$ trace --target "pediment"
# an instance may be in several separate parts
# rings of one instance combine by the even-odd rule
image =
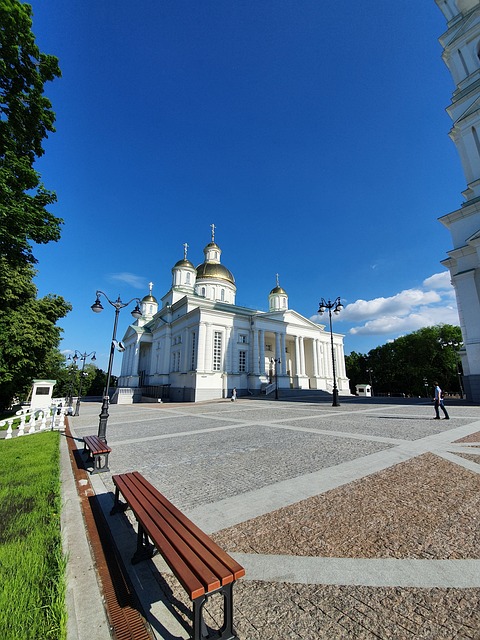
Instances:
[[[285,311],[279,311],[269,312],[262,314],[261,318],[270,318],[273,320],[277,320],[298,327],[302,327],[310,329],[320,330],[325,331],[325,325],[316,323],[293,310],[287,310]]]

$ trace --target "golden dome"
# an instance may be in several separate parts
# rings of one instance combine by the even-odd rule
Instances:
[[[271,290],[270,295],[280,294],[287,295],[286,291],[281,287],[279,286],[277,286]]]
[[[147,295],[142,299],[142,303],[153,303],[158,304],[158,303],[155,297],[151,294],[151,293]]]
[[[225,280],[235,285],[235,280],[233,274],[225,267],[219,263],[209,262],[205,262],[201,264],[196,267],[197,275],[197,283],[199,279],[218,279]],[[210,243],[211,245],[215,243]]]
[[[187,259],[181,259],[183,260],[179,260],[174,266],[173,269],[178,268],[188,268],[195,269],[194,265]]]

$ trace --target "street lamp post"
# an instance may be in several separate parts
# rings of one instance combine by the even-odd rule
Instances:
[[[369,382],[371,390],[372,396],[373,394],[373,384],[372,379],[373,369],[371,368],[367,368],[366,371],[369,375]]]
[[[278,371],[277,369],[281,362],[280,358],[271,358],[271,362],[275,367],[275,374],[274,372],[275,378],[275,399],[278,400]]]
[[[74,416],[79,416],[80,411],[81,397],[82,387],[84,375],[84,371],[86,360],[88,357],[92,356],[91,360],[94,362],[96,359],[96,352],[94,351],[88,354],[85,351],[83,354],[76,349],[73,356],[73,358],[69,355],[68,360],[72,359],[75,365],[79,359],[83,362],[80,377],[79,390],[77,398],[75,411]]]
[[[459,383],[460,397],[463,400],[464,394],[462,375],[460,369],[459,363],[460,359],[459,357],[458,350],[463,346],[462,342],[452,340],[445,343],[442,339],[439,339],[439,342],[442,348],[449,347],[454,350],[457,375]]]
[[[100,295],[104,296],[108,303],[115,308],[115,317],[112,338],[111,342],[106,384],[103,397],[101,412],[99,416],[99,421],[98,436],[102,441],[106,443],[106,431],[109,414],[108,415],[109,397],[109,390],[115,347],[119,345],[116,340],[116,335],[119,313],[121,309],[126,307],[134,301],[136,301],[136,305],[131,314],[135,319],[141,318],[142,314],[139,305],[140,301],[139,298],[132,298],[128,303],[123,303],[118,295],[117,301],[111,301],[103,291],[97,290],[95,303],[90,308],[96,313],[100,313],[103,309],[100,299]]]
[[[343,308],[340,297],[337,297],[334,302],[328,301],[322,298],[319,305],[318,313],[321,315],[328,309],[329,315],[329,320],[331,343],[333,378],[333,388],[332,395],[333,397],[332,406],[336,407],[340,406],[338,399],[338,390],[336,380],[335,360],[333,336],[332,325],[332,309],[337,316]]]

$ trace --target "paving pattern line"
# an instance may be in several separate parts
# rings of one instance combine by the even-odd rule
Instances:
[[[461,438],[479,430],[480,420],[414,441],[404,441],[400,445],[330,467],[275,483],[264,487],[197,507],[189,511],[188,517],[207,533],[213,533],[278,509],[315,496],[388,468],[422,454],[429,452],[440,455],[448,455],[446,450],[453,440]],[[455,463],[461,460],[469,461],[455,455]]]
[[[302,584],[350,585],[378,587],[453,588],[480,588],[480,559],[458,560],[440,560],[373,558],[339,558],[235,553],[230,554],[246,569],[246,581],[261,581]]]

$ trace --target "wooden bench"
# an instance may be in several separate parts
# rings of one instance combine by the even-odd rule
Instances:
[[[86,436],[83,438],[84,446],[83,452],[88,452],[88,456],[87,460],[93,460],[93,467],[92,474],[109,471],[108,462],[108,458],[111,448],[97,436],[94,435],[90,436]]]
[[[193,640],[212,638],[219,640],[238,640],[233,630],[233,594],[232,589],[234,581],[245,575],[245,570],[179,510],[138,472],[111,476],[116,488],[114,505],[111,514],[131,508],[138,522],[137,549],[132,558],[132,564],[153,556],[155,549],[159,551],[185,590],[193,604],[192,636]],[[207,628],[203,619],[203,606],[208,598],[215,593],[220,593],[223,597],[223,625],[213,636],[207,635]],[[126,504],[120,503],[119,494],[123,496]]]

